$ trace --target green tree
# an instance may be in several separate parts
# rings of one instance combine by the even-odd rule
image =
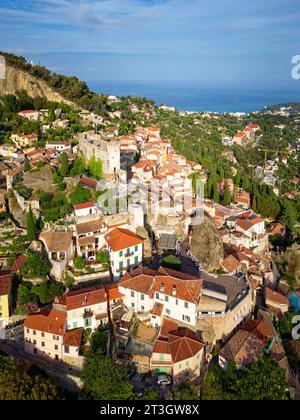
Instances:
[[[21,269],[21,273],[24,277],[29,278],[46,278],[48,275],[51,269],[51,265],[47,257],[41,253],[37,252],[29,251],[27,255],[27,262]]]
[[[110,261],[109,254],[106,252],[102,251],[98,253],[97,254],[96,258],[98,263],[100,263],[105,271],[108,271],[109,269]]]
[[[27,239],[30,241],[32,241],[36,239],[35,219],[34,214],[33,215],[31,204],[29,207],[29,210],[27,214]]]
[[[81,374],[81,378],[83,382],[83,386],[84,392],[94,400],[131,400],[135,398],[132,385],[128,382],[127,373],[125,367],[121,365],[115,365],[111,358],[96,353],[96,354],[91,353],[86,356]]]
[[[178,389],[173,391],[173,398],[176,400],[199,400],[200,398],[200,392],[198,387],[193,383],[189,381],[185,381],[179,385]]]
[[[28,159],[25,159],[24,164],[24,171],[26,172],[30,171],[31,168],[29,163]]]
[[[91,175],[92,176],[99,180],[103,178],[103,167],[102,162],[100,159],[96,159],[95,156],[96,155],[93,155],[90,160],[89,163],[89,171]]]
[[[74,259],[74,267],[78,270],[83,270],[85,267],[85,261],[82,257],[78,256]]]
[[[226,180],[224,191],[223,202],[224,205],[229,205],[231,202],[231,195],[228,183]]]
[[[176,270],[180,270],[182,262],[181,261],[179,258],[173,255],[169,255],[169,256],[164,257],[162,261],[162,265],[168,268],[170,268]]]
[[[81,158],[76,158],[76,159],[70,172],[70,175],[73,177],[83,174],[85,171],[85,167],[84,163]]]
[[[73,206],[74,205],[84,203],[85,203],[91,200],[92,199],[90,191],[86,189],[79,185],[73,190],[73,191],[70,196],[70,200]]]
[[[66,398],[64,394],[53,380],[48,378],[46,374],[38,370],[32,368],[28,370],[25,366],[19,366],[8,356],[0,354],[0,400],[61,400]]]
[[[69,169],[68,156],[66,152],[64,152],[61,154],[60,161],[60,166],[59,170],[60,174],[63,178],[67,176],[69,171]]]
[[[212,192],[212,198],[214,202],[219,203],[219,196],[218,185],[217,180],[215,180],[213,185]]]
[[[106,332],[105,331],[97,330],[91,336],[90,341],[91,351],[94,353],[100,353],[104,355],[106,354],[107,348],[107,341],[108,341]]]
[[[238,395],[240,400],[288,400],[287,391],[287,386],[285,382],[285,373],[271,357],[263,356],[255,363],[245,368],[240,380],[237,383]]]

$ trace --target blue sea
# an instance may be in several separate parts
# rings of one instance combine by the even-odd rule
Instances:
[[[215,112],[219,113],[232,112],[253,112],[262,110],[266,106],[274,105],[292,102],[300,102],[300,91],[283,91],[255,89],[250,90],[235,88],[215,88],[184,86],[179,87],[175,85],[155,83],[152,84],[148,83],[108,82],[94,83],[87,83],[94,92],[122,96],[133,96],[144,97],[155,100],[156,105],[165,104],[176,108],[180,110],[198,112]]]

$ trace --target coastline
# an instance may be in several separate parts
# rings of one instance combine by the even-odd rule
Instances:
[[[282,104],[300,102],[300,92],[287,90],[286,91],[236,88],[219,88],[199,87],[167,85],[163,85],[159,83],[109,82],[100,82],[87,82],[92,91],[99,93],[120,96],[132,96],[145,97],[154,100],[156,105],[166,105],[182,112],[189,112],[200,113],[204,112],[221,114],[228,113],[252,113],[259,112],[266,107]]]

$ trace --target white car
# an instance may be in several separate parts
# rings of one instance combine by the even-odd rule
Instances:
[[[166,375],[162,375],[158,376],[157,380],[157,384],[160,385],[170,385],[172,383],[171,378],[170,376]]]

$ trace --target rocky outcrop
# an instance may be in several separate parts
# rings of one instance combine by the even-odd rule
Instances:
[[[205,215],[202,223],[193,227],[192,229],[191,250],[193,255],[200,261],[201,261],[206,271],[211,272],[220,268],[220,264],[223,258],[223,245],[222,240],[214,224],[209,217]]]
[[[63,102],[73,107],[76,105],[72,102],[67,100],[61,95],[49,86],[46,82],[35,77],[21,70],[8,66],[7,65],[6,72],[6,76],[5,80],[0,79],[0,96],[8,94],[16,95],[18,91],[25,90],[29,96],[33,98],[38,97],[42,97],[47,99],[47,100],[60,103]]]
[[[137,235],[141,236],[144,240],[145,238],[144,245],[144,258],[149,259],[151,259],[152,253],[152,243],[147,230],[143,227],[137,227],[136,231]]]
[[[26,226],[26,216],[22,210],[15,196],[14,192],[11,189],[8,194],[8,200],[9,210],[13,218],[13,219],[20,227],[25,228]]]

